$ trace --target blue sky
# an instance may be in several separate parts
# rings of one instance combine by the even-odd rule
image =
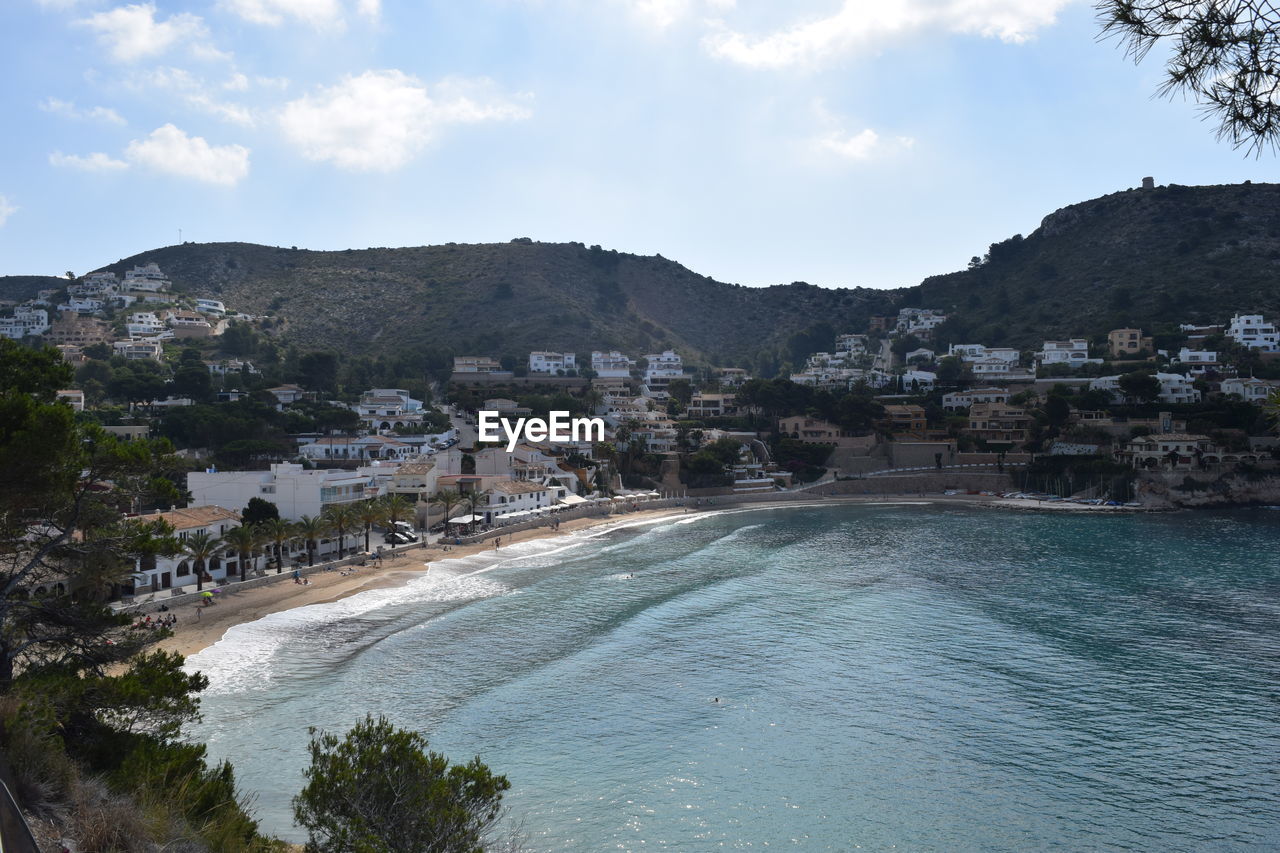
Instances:
[[[1250,159],[1217,141],[1193,104],[1154,99],[1161,56],[1134,67],[1114,43],[1097,43],[1091,4],[1067,0],[381,0],[4,0],[0,5],[0,110],[0,275],[81,272],[182,238],[199,242],[233,240],[320,249],[502,241],[521,236],[662,255],[718,279],[756,286],[802,280],[826,286],[900,287],[962,266],[992,242],[1035,229],[1041,217],[1066,204],[1137,185],[1145,174],[1162,183],[1207,184],[1270,179],[1275,158]]]

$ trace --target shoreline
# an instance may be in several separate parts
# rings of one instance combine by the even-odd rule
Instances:
[[[180,620],[172,627],[172,635],[158,642],[154,648],[179,653],[188,658],[219,642],[230,628],[295,608],[335,602],[368,590],[398,586],[429,571],[434,563],[494,552],[491,539],[452,547],[446,552],[424,546],[384,560],[381,567],[366,566],[344,575],[338,571],[317,572],[308,576],[309,585],[281,582],[228,593],[211,607],[199,605],[175,613]],[[1022,501],[987,495],[946,495],[910,493],[894,495],[818,495],[774,501],[713,503],[679,508],[644,509],[620,515],[581,518],[564,522],[559,529],[540,527],[503,535],[501,545],[560,537],[593,528],[651,523],[692,514],[836,504],[891,504],[910,505],[945,504],[1028,511],[1133,512],[1135,508],[1101,507],[1073,504],[1046,504],[1031,500]]]

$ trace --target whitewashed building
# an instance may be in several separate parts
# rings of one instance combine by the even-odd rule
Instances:
[[[563,375],[571,371],[576,371],[576,354],[545,351],[535,351],[530,353],[528,363],[528,369],[530,373],[549,375]]]
[[[294,463],[272,464],[269,471],[191,472],[187,476],[187,485],[195,506],[217,505],[241,512],[255,496],[271,502],[278,507],[281,517],[295,521],[304,515],[317,516],[328,506],[352,503],[377,496],[377,490],[369,477],[357,471],[309,469]]]
[[[1262,315],[1249,315],[1237,314],[1232,318],[1225,335],[1242,346],[1267,352],[1280,351],[1280,334],[1273,323],[1268,322]]]
[[[630,377],[631,371],[637,363],[625,355],[615,350],[606,352],[602,351],[591,351],[591,369],[601,378],[625,379]]]
[[[1090,358],[1088,354],[1088,342],[1084,339],[1072,339],[1057,341],[1044,341],[1042,348],[1036,356],[1037,360],[1043,365],[1066,364],[1074,367],[1087,364],[1101,364],[1103,360],[1099,358]]]
[[[1223,380],[1220,386],[1221,394],[1237,397],[1248,402],[1257,403],[1264,403],[1276,389],[1276,385],[1261,379],[1237,377]]]

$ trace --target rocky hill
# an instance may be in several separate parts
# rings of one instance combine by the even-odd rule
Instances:
[[[750,288],[714,281],[661,257],[641,257],[573,244],[548,244],[517,240],[510,243],[323,252],[237,243],[180,245],[150,251],[103,268],[120,273],[138,263],[157,262],[180,291],[219,298],[238,311],[275,315],[282,320],[281,337],[304,348],[328,348],[359,354],[387,354],[423,348],[459,353],[510,355],[523,359],[533,349],[588,351],[594,348],[618,348],[636,355],[674,346],[697,363],[752,364],[763,354],[787,348],[788,338],[825,322],[832,329],[861,328],[871,307],[886,301],[884,291],[825,289],[800,283],[767,288]],[[824,325],[817,336],[831,334]]]
[[[1223,322],[1236,312],[1280,314],[1280,185],[1246,184],[1202,187],[1170,186],[1120,192],[1061,209],[1045,218],[1035,232],[996,243],[969,270],[927,278],[921,285],[893,292],[896,304],[943,307],[955,318],[944,331],[944,337],[1027,347],[1047,338],[1094,335],[1131,324],[1150,330],[1185,322]]]
[[[1177,322],[1223,320],[1236,310],[1280,314],[1280,185],[1205,186],[1123,191],[1065,208],[1046,217],[1036,232],[995,243],[966,270],[929,278],[918,286],[896,290],[828,289],[800,283],[753,289],[712,280],[661,256],[644,257],[575,244],[544,244],[518,238],[510,243],[367,249],[323,252],[235,243],[177,245],[149,251],[103,268],[120,273],[138,263],[157,262],[187,294],[220,298],[236,310],[276,316],[279,336],[302,349],[331,349],[372,356],[421,351],[525,356],[530,349],[619,348],[634,355],[674,346],[693,362],[765,368],[830,345],[834,332],[865,330],[868,316],[908,306],[940,307],[953,316],[942,337],[1031,347],[1046,337],[1093,335],[1124,324],[1152,328]],[[56,278],[0,277],[0,297],[49,286]]]

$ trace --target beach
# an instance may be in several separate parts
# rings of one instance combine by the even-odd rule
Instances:
[[[413,549],[382,560],[381,566],[344,567],[342,571],[316,572],[309,575],[305,586],[287,580],[243,590],[228,587],[214,605],[174,608],[178,620],[172,629],[173,635],[156,644],[158,648],[190,656],[219,641],[228,629],[238,624],[255,621],[273,613],[299,607],[336,601],[363,591],[396,585],[429,570],[433,562],[464,557],[494,550],[493,539],[467,545],[451,546],[445,552],[439,544]],[[587,528],[624,522],[631,523],[684,514],[685,510],[669,508],[631,512],[621,515],[582,518],[564,522],[558,528],[542,527],[502,535],[500,547],[534,539],[563,536]]]
[[[294,608],[336,601],[364,591],[398,585],[430,569],[433,563],[493,551],[493,539],[475,543],[451,547],[445,552],[439,544],[415,549],[384,559],[379,567],[372,564],[352,570],[310,573],[304,586],[287,580],[243,590],[228,589],[213,606],[174,609],[179,621],[172,628],[173,635],[161,641],[157,647],[189,657],[217,642],[234,625],[255,621],[270,614]],[[706,502],[678,509],[667,508],[635,511],[620,515],[580,518],[562,523],[558,528],[542,527],[502,535],[500,545],[559,536],[594,527],[651,521],[688,514],[785,506],[849,503],[920,502],[1028,510],[1054,510],[1107,511],[1115,508],[1002,499],[979,495],[904,494],[900,495],[854,495],[820,496],[766,503]]]

